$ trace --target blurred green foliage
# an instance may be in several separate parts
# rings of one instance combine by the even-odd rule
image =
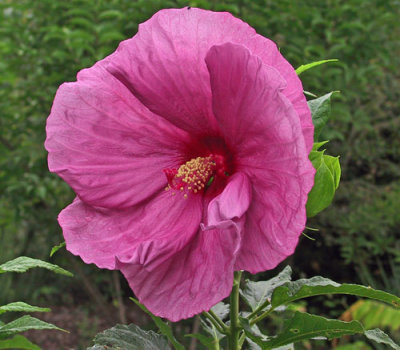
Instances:
[[[119,42],[134,35],[139,24],[161,8],[191,5],[214,10],[227,10],[250,24],[261,34],[277,42],[283,55],[295,66],[328,58],[338,58],[339,62],[326,64],[303,73],[301,77],[306,90],[321,95],[333,90],[340,90],[342,94],[336,94],[332,105],[333,118],[322,132],[321,139],[331,140],[327,147],[330,154],[341,155],[342,179],[334,206],[312,219],[309,225],[321,228],[321,236],[317,238],[326,260],[330,260],[329,254],[339,251],[343,260],[358,272],[358,277],[350,274],[354,282],[361,282],[395,291],[400,289],[400,214],[400,117],[400,40],[400,2],[396,0],[328,0],[324,1],[260,0],[195,0],[189,1],[135,0],[39,0],[2,0],[0,7],[0,262],[19,255],[26,255],[44,258],[53,246],[63,240],[56,221],[59,211],[73,199],[73,193],[56,175],[48,173],[43,145],[45,137],[45,122],[58,86],[65,81],[73,81],[78,71],[93,64],[115,50]],[[13,293],[30,295],[35,292],[25,287],[38,280],[38,276],[32,273],[32,280],[25,280]],[[9,279],[1,279],[0,300],[12,298]],[[66,282],[60,282],[36,293],[58,293]],[[315,250],[302,250],[301,245],[295,256],[308,257]],[[329,271],[324,271],[324,275],[330,277]]]

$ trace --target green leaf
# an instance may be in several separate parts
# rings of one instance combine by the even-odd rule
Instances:
[[[323,60],[314,62],[307,64],[299,66],[296,70],[296,73],[299,75],[305,71],[317,66],[327,63],[332,62],[336,62],[339,60],[337,59],[326,59],[328,60]]]
[[[395,343],[394,342],[388,335],[381,330],[377,328],[376,329],[370,330],[369,330],[364,333],[367,338],[374,341],[378,343],[382,343],[391,346],[393,349],[400,350],[400,346]]]
[[[137,300],[134,298],[129,298],[146,313],[150,316],[161,332],[163,334],[167,337],[174,347],[175,349],[180,350],[185,350],[184,346],[177,341],[172,332],[172,330],[170,326],[166,323],[159,317],[152,314],[147,308],[147,307],[142,304]]]
[[[30,269],[38,267],[47,269],[56,273],[68,276],[73,276],[73,274],[69,272],[56,265],[45,262],[41,260],[35,259],[28,257],[21,256],[13,260],[7,262],[1,265],[0,266],[0,273],[11,272],[15,272],[20,273],[25,272]]]
[[[341,174],[341,169],[339,159],[339,157],[334,157],[326,155],[324,155],[324,161],[326,165],[330,171],[333,177],[335,187],[335,191],[338,187],[340,182]]]
[[[325,338],[329,340],[347,335],[359,334],[363,334],[369,339],[379,343],[383,343],[392,347],[393,349],[400,350],[399,346],[395,344],[391,338],[381,330],[377,329],[366,331],[358,321],[344,322],[345,321],[327,319],[323,317],[300,312],[296,312],[293,317],[285,322],[284,330],[275,337],[267,337],[259,334],[249,329],[249,324],[245,325],[244,328],[246,335],[255,342],[263,349],[275,349],[286,346],[292,346],[292,343],[320,337]]]
[[[101,20],[115,19],[119,19],[123,17],[123,13],[121,11],[115,10],[107,10],[100,13],[99,18]]]
[[[259,350],[262,348],[259,345],[250,339],[251,338],[246,337],[247,347],[250,350]]]
[[[51,249],[50,256],[51,257],[60,249],[66,246],[66,242],[65,241],[61,243],[60,244],[55,246]]]
[[[64,13],[62,14],[66,17],[72,17],[70,18],[78,17],[82,17],[80,16],[91,18],[93,14],[92,12],[87,10],[88,9],[84,9],[76,7],[72,7],[72,8],[68,10]]]
[[[115,41],[117,42],[125,39],[125,36],[121,33],[115,30],[111,31],[110,30],[106,32],[101,34],[99,37],[99,42],[100,44],[104,44],[110,41]]]
[[[312,151],[318,151],[321,147],[329,142],[330,141],[323,141],[319,142],[314,142],[313,144]]]
[[[268,341],[269,338],[263,334],[261,332],[257,326],[256,325],[250,326],[249,320],[245,318],[239,318],[241,324],[245,330],[246,336],[246,342],[247,340],[249,350],[259,350],[263,348],[258,344],[261,340],[261,344],[262,346],[263,342]],[[281,347],[273,348],[276,350],[294,350],[294,348],[293,344],[289,344]]]
[[[295,312],[294,316],[285,322],[283,331],[274,337],[268,337],[249,325],[249,321],[244,318],[239,318],[246,335],[249,338],[263,349],[275,349],[286,346],[290,346],[294,343],[310,339],[321,337],[325,338],[329,340],[347,335],[360,334],[364,334],[368,339],[391,346],[393,349],[400,350],[399,346],[395,344],[391,338],[381,330],[377,329],[369,331],[365,331],[364,327],[357,321],[346,322],[338,320],[327,319],[323,317],[300,312]]]
[[[314,185],[308,196],[308,200],[306,206],[307,212],[307,216],[310,217],[314,216],[321,211],[330,205],[340,181],[341,171],[340,165],[338,157],[334,157],[324,154],[324,151],[313,151],[310,152],[309,158],[316,170],[316,173],[314,179]],[[318,143],[315,147],[322,146],[323,143]]]
[[[36,345],[31,342],[26,338],[25,337],[20,335],[17,335],[10,339],[0,340],[0,349],[16,349],[37,350],[41,350],[39,346]]]
[[[323,317],[309,314],[307,313],[296,312],[292,318],[286,321],[283,331],[276,336],[267,340],[260,338],[255,338],[258,345],[259,345],[264,349],[272,349],[293,343],[318,337],[323,337],[330,340],[331,339],[354,334],[364,333],[364,330],[361,324],[357,321],[345,322],[343,321],[327,319]],[[246,335],[248,331],[245,329]]]
[[[91,30],[93,28],[94,24],[92,21],[82,17],[73,17],[68,21],[69,27],[74,27],[78,26],[79,27],[83,27],[87,29],[87,30]]]
[[[304,91],[306,90],[303,91],[304,95],[309,96],[315,98],[319,97],[318,96],[308,91]]]
[[[329,279],[318,276],[307,279],[302,279],[288,283],[275,289],[272,295],[271,302],[271,306],[274,308],[290,303],[296,300],[318,295],[337,294],[344,294],[357,296],[377,300],[391,305],[396,308],[400,308],[400,298],[396,296],[386,292],[355,284],[339,284]]]
[[[251,326],[249,321],[248,319],[243,317],[239,317],[239,321],[246,335],[246,337],[258,345],[263,349],[264,349],[264,344],[269,341],[269,337],[261,333],[258,327]]]
[[[318,141],[319,136],[322,129],[325,125],[330,117],[331,107],[331,98],[333,94],[338,91],[334,91],[315,99],[308,101],[308,105],[311,111],[314,128],[314,141]]]
[[[262,281],[254,282],[247,279],[244,289],[239,291],[242,297],[251,308],[254,311],[259,311],[269,304],[269,300],[271,296],[274,289],[281,285],[285,284],[291,280],[291,275],[292,271],[289,265],[275,277],[267,281]]]
[[[24,316],[4,325],[0,327],[0,336],[10,336],[22,332],[33,329],[39,330],[44,329],[52,329],[66,331],[52,324],[45,322],[33,317],[27,315]]]
[[[32,306],[23,302],[13,302],[15,303],[10,303],[6,305],[0,306],[0,314],[7,312],[49,312],[52,311],[48,308],[43,308],[35,306]]]
[[[127,325],[121,325],[119,324],[96,335],[94,339],[95,345],[87,349],[90,350],[120,350],[124,349],[135,350],[170,350],[170,349],[166,340],[163,336],[151,331],[145,331],[133,324]]]

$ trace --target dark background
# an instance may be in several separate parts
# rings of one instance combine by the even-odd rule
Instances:
[[[400,106],[400,2],[393,0],[260,1],[254,0],[221,1],[89,0],[58,1],[53,0],[0,0],[0,263],[21,255],[44,259],[59,264],[76,273],[72,279],[37,270],[21,275],[0,275],[0,304],[20,300],[42,305],[54,305],[52,313],[43,317],[73,331],[67,336],[51,333],[44,340],[36,333],[32,335],[45,349],[84,348],[96,332],[117,322],[130,321],[145,323],[146,319],[127,299],[130,293],[125,281],[116,273],[85,265],[62,249],[49,260],[50,248],[64,240],[56,220],[60,210],[70,203],[74,196],[66,184],[55,175],[48,172],[44,147],[45,125],[57,87],[64,81],[73,81],[78,71],[93,64],[115,50],[119,42],[134,35],[138,25],[159,9],[169,7],[195,6],[219,11],[226,10],[247,22],[261,34],[274,40],[294,67],[321,59],[336,58],[341,62],[327,64],[306,72],[301,76],[305,90],[321,95],[334,90],[341,90],[333,99],[332,117],[321,138],[328,139],[327,154],[341,156],[342,180],[333,205],[308,222],[308,227],[319,228],[319,232],[306,231],[315,241],[302,237],[296,253],[276,270],[256,278],[268,277],[289,262],[298,277],[321,275],[343,282],[361,283],[399,294],[400,288],[400,120],[399,116]],[[344,298],[318,300],[303,307],[330,316],[340,316],[355,300]],[[190,331],[191,321],[178,326],[177,332]],[[390,332],[395,333],[399,326],[391,326]],[[64,345],[50,343],[59,339]]]

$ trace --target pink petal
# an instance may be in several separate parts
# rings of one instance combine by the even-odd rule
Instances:
[[[296,181],[285,175],[279,175],[279,172],[269,175],[263,180],[261,170],[253,179],[253,200],[249,209],[246,214],[246,219],[241,248],[235,266],[235,270],[244,270],[254,273],[275,268],[280,262],[293,253],[298,243],[299,236],[304,230],[306,219],[305,206],[308,190],[312,185],[313,172],[303,174],[304,181]]]
[[[212,47],[206,57],[206,62],[210,75],[214,113],[226,142],[235,155],[242,152],[244,147],[253,147],[254,145],[251,141],[254,137],[264,133],[268,125],[280,121],[275,116],[271,116],[265,112],[270,100],[274,98],[277,93],[285,88],[286,82],[274,68],[265,65],[257,56],[253,56],[247,48],[237,44],[227,43],[222,45]],[[273,109],[270,113],[276,113]]]
[[[206,231],[199,231],[191,242],[183,249],[172,256],[157,268],[149,271],[136,261],[129,261],[125,260],[118,263],[118,268],[122,271],[138,299],[155,315],[166,318],[174,322],[182,319],[191,317],[203,311],[208,310],[214,305],[229,295],[232,287],[233,279],[233,265],[240,242],[240,236],[235,227],[223,230],[214,229]]]
[[[74,254],[80,256],[87,263],[93,263],[102,268],[115,269],[115,257],[122,259],[137,259],[144,267],[154,267],[164,259],[182,249],[198,231],[202,215],[202,209],[201,196],[191,196],[186,200],[179,194],[173,195],[173,191],[163,191],[151,200],[131,208],[121,209],[108,209],[91,207],[77,198],[73,203],[62,211],[59,216],[59,222],[65,238],[68,250]],[[159,256],[158,252],[163,250],[164,256]]]
[[[294,251],[306,220],[305,204],[313,183],[314,169],[309,161],[299,118],[291,103],[282,92],[285,86],[282,76],[273,68],[265,65],[257,56],[251,55],[248,49],[240,45],[229,43],[211,48],[206,60],[209,71],[213,96],[213,104],[214,112],[229,146],[234,150],[236,167],[236,171],[245,173],[252,181],[252,201],[246,213],[245,227],[243,231],[242,242],[235,269],[243,269],[254,273],[272,268]]]
[[[239,219],[241,219],[249,207],[251,199],[251,185],[247,176],[243,173],[238,172],[231,176],[230,176],[227,184],[221,194],[211,200],[207,209],[207,226],[203,226],[203,229],[218,228],[225,228],[229,227]]]
[[[248,174],[252,181],[253,189],[252,202],[246,214],[246,223],[244,231],[242,247],[234,269],[242,269],[255,273],[273,268],[286,257],[292,254],[304,229],[306,221],[306,211],[305,207],[308,194],[314,183],[315,170],[308,158],[308,154],[301,131],[301,127],[298,117],[290,103],[282,94],[278,93],[269,103],[265,110],[266,114],[275,117],[279,122],[273,123],[265,132],[265,137],[253,137],[254,147],[243,148],[244,152],[237,158],[238,169]]]
[[[120,208],[131,206],[151,196],[167,183],[162,169],[177,166],[181,161],[180,157],[188,136],[165,120],[148,111],[121,83],[103,68],[109,58],[79,73],[77,82],[63,84],[58,91],[47,124],[47,137],[45,145],[49,153],[49,167],[52,172],[56,172],[72,187],[79,197],[87,203],[96,206]]]
[[[254,55],[258,56],[266,65],[274,67],[282,76],[286,82],[286,86],[282,93],[288,98],[296,112],[300,120],[300,123],[305,141],[306,149],[308,153],[311,151],[314,139],[314,127],[312,121],[311,112],[309,108],[303,92],[303,87],[300,79],[292,66],[280,53],[275,44],[270,40],[260,35],[256,34],[252,39],[247,42],[243,43],[251,52]]]
[[[210,12],[204,13],[199,11],[170,9],[158,12],[150,19],[139,26],[139,30],[135,37],[120,44],[116,53],[116,59],[111,62],[107,69],[122,82],[153,112],[164,117],[178,127],[195,134],[202,132],[215,132],[215,122],[213,118],[210,104],[211,98],[207,71],[202,60],[204,52],[213,36],[210,25],[213,17]]]
[[[230,42],[244,45],[254,54],[260,57],[265,64],[276,68],[287,82],[287,87],[283,92],[294,105],[299,114],[304,131],[308,150],[312,145],[312,127],[311,115],[302,91],[301,83],[293,68],[283,57],[272,41],[257,34],[249,25],[227,13],[214,12],[193,8],[161,10],[146,22],[140,25],[136,36],[121,43],[113,59],[108,67],[109,71],[122,82],[152,111],[166,118],[175,125],[194,134],[216,132],[216,127],[211,108],[211,95],[208,72],[204,60],[208,51],[212,46]]]

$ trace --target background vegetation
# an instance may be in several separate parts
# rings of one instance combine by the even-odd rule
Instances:
[[[56,219],[58,212],[72,200],[74,194],[57,176],[48,172],[43,144],[45,137],[45,123],[57,88],[63,81],[73,81],[78,71],[93,64],[115,50],[120,41],[135,34],[138,25],[159,9],[169,7],[195,6],[215,10],[226,10],[248,22],[261,34],[277,42],[283,55],[295,66],[327,58],[338,58],[340,62],[321,66],[303,74],[302,78],[305,89],[319,95],[339,89],[333,104],[333,117],[322,137],[332,140],[327,146],[329,154],[340,155],[343,172],[342,180],[334,205],[309,222],[309,226],[320,228],[319,232],[308,232],[316,241],[303,238],[295,254],[289,260],[298,276],[321,274],[341,282],[359,282],[399,294],[400,286],[400,112],[400,24],[400,2],[396,0],[305,0],[301,1],[283,0],[168,1],[164,0],[39,0],[1,0],[0,8],[0,263],[20,255],[47,259],[51,247],[63,241]],[[122,296],[129,296],[129,289],[116,272],[100,271],[61,251],[52,260],[75,271],[76,279],[57,278],[39,271],[22,276],[3,275],[0,279],[0,304],[21,299],[28,301],[62,305],[52,313],[79,310],[79,321],[70,321],[70,328],[80,321],[80,344],[85,344],[103,324],[102,319],[107,317],[110,322],[141,317],[131,311],[132,305],[124,307]],[[344,298],[338,301],[340,313],[350,305],[351,300]],[[318,302],[307,307],[322,307]],[[90,315],[94,312],[99,316],[94,319]]]

